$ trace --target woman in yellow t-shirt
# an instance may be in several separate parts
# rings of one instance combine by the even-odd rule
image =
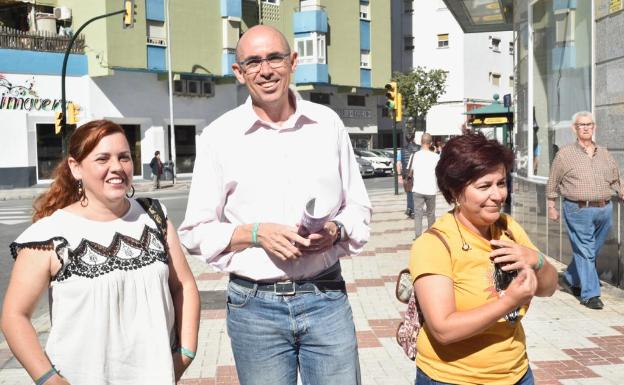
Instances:
[[[509,216],[499,213],[508,194],[506,176],[513,165],[514,156],[511,150],[479,133],[459,136],[448,141],[435,169],[438,185],[446,200],[455,205],[453,210],[439,218],[432,227],[448,245],[450,252],[439,237],[430,232],[425,233],[414,242],[411,252],[410,271],[415,280],[414,287],[425,322],[417,341],[417,385],[438,384],[515,384],[528,385],[534,383],[526,352],[524,331],[520,322],[533,296],[551,296],[557,286],[557,272],[544,255],[534,246],[521,226]]]

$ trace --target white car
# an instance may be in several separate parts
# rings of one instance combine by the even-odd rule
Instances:
[[[375,171],[375,175],[391,175],[393,170],[392,165],[392,158],[382,157],[377,155],[371,152],[366,150],[354,149],[356,155],[370,161]]]

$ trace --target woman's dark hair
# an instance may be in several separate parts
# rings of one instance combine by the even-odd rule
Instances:
[[[512,169],[514,162],[514,155],[512,151],[501,144],[495,139],[487,139],[482,133],[471,133],[451,138],[445,145],[435,170],[438,186],[448,204],[453,203],[467,185],[487,174],[494,171],[502,165],[507,173]]]
[[[125,135],[125,131],[116,123],[106,120],[96,120],[87,123],[77,128],[70,138],[69,149],[69,154],[60,161],[53,172],[53,181],[49,189],[37,198],[33,205],[34,211],[33,218],[33,222],[50,215],[58,209],[63,208],[80,199],[77,183],[71,172],[68,162],[70,156],[80,163],[97,146],[101,139],[107,136],[118,133]]]

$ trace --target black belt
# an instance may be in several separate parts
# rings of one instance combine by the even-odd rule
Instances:
[[[257,290],[261,291],[272,292],[278,295],[293,295],[301,293],[313,293],[318,290],[323,291],[346,291],[346,286],[344,281],[283,281],[272,283],[264,283],[251,280],[232,274],[231,273],[229,281],[246,288],[253,289],[257,286]]]
[[[608,200],[588,201],[575,201],[567,199],[564,200],[577,204],[580,208],[593,207],[603,207],[607,205],[610,201]]]
[[[306,280],[294,281],[288,280],[276,282],[259,282],[231,273],[229,281],[246,288],[252,289],[256,288],[260,291],[272,292],[278,295],[294,295],[300,293],[312,293],[318,290],[323,292],[328,291],[341,291],[346,292],[346,285],[342,277],[340,264],[338,262],[315,277]]]

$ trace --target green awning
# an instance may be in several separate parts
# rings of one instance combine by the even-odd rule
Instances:
[[[505,107],[502,103],[496,101],[488,105],[468,111],[463,114],[468,115],[502,115],[507,114],[512,112],[510,108]]]

